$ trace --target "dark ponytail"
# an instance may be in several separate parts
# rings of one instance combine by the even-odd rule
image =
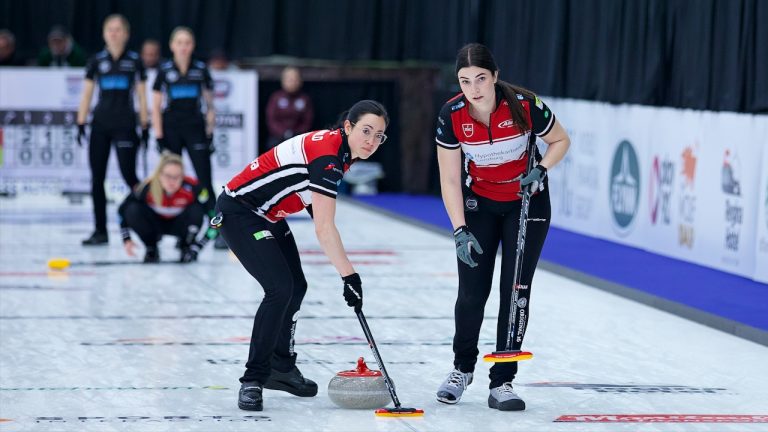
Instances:
[[[490,50],[484,45],[477,43],[470,43],[461,48],[458,52],[456,60],[455,71],[458,75],[459,70],[466,67],[476,66],[490,71],[495,74],[499,71],[499,69]],[[532,129],[526,112],[517,96],[517,93],[532,99],[535,98],[535,94],[529,90],[522,87],[513,85],[498,78],[497,83],[498,89],[501,90],[503,98],[507,101],[513,121],[525,131]]]
[[[349,120],[350,122],[355,123],[363,116],[366,114],[372,114],[384,118],[385,122],[385,128],[389,123],[389,116],[384,106],[379,102],[372,100],[361,100],[356,103],[348,110],[342,112],[334,125],[331,129],[342,128],[345,120]]]

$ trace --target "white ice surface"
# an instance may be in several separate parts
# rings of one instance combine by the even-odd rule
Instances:
[[[341,201],[336,218],[344,241],[364,282],[366,315],[404,406],[425,409],[422,419],[381,419],[370,411],[339,410],[326,396],[327,383],[336,372],[352,368],[357,357],[364,356],[373,368],[375,363],[353,312],[343,303],[339,276],[321,253],[308,217],[289,219],[299,247],[309,285],[297,331],[299,366],[306,376],[320,383],[320,393],[312,399],[266,390],[263,413],[238,410],[235,399],[247,352],[252,319],[263,293],[230,253],[209,247],[194,265],[73,266],[65,273],[47,272],[46,260],[57,255],[79,262],[126,260],[117,233],[114,206],[110,206],[111,243],[108,247],[84,248],[78,244],[91,229],[90,201],[73,205],[57,197],[0,199],[0,431],[359,431],[726,431],[768,431],[768,423],[554,423],[563,414],[737,414],[768,415],[768,348],[711,329],[539,269],[533,285],[530,326],[524,346],[535,358],[522,364],[514,387],[529,405],[525,412],[501,412],[487,408],[488,364],[478,361],[476,379],[457,406],[436,403],[434,393],[452,366],[453,309],[457,280],[452,240]],[[492,351],[499,290],[494,286],[481,335],[480,353]],[[160,249],[164,259],[176,259],[173,240],[167,238]],[[684,387],[669,389],[583,386],[587,384]]]

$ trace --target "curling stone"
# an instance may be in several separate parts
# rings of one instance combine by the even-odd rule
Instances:
[[[337,373],[330,381],[328,387],[328,394],[332,402],[340,407],[350,409],[373,409],[385,407],[392,401],[384,379],[381,372],[377,370],[370,370],[365,363],[364,358],[360,357],[357,362],[356,370],[348,370]]]

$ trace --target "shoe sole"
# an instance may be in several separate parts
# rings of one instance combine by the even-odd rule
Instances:
[[[317,395],[318,391],[317,387],[311,390],[303,391],[298,390],[294,387],[290,386],[278,381],[271,381],[264,385],[265,389],[288,392],[293,395],[301,397],[313,397]]]
[[[488,403],[489,408],[497,409],[501,411],[522,411],[526,409],[524,401],[518,399],[516,400],[511,400],[499,403],[498,401],[491,396],[489,396]]]
[[[263,404],[246,404],[239,402],[238,403],[238,407],[243,410],[252,411],[263,411]]]
[[[440,402],[446,404],[452,405],[456,404],[460,401],[461,397],[461,396],[455,400],[451,400],[446,398],[442,398],[439,396],[436,397],[436,398],[438,402]]]

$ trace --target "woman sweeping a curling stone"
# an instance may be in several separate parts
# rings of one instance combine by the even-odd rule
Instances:
[[[458,51],[455,69],[462,92],[448,101],[440,111],[436,138],[443,201],[454,229],[459,277],[458,295],[455,307],[454,369],[438,389],[437,400],[449,404],[458,403],[464,391],[472,381],[478,354],[478,341],[485,305],[490,293],[497,248],[501,240],[502,258],[500,292],[501,299],[497,327],[497,351],[506,348],[516,249],[521,207],[520,193],[523,186],[535,192],[530,201],[528,225],[515,324],[516,331],[513,348],[520,349],[528,322],[531,282],[548,231],[551,210],[546,172],[563,158],[570,144],[567,134],[548,107],[534,94],[527,90],[499,80],[499,70],[489,49],[481,44],[468,44]],[[501,410],[525,410],[525,402],[513,391],[512,382],[517,372],[517,362],[495,364],[490,370],[490,384],[489,407]],[[544,156],[535,151],[535,167],[526,175],[528,137],[532,132],[549,145]]]
[[[84,246],[108,244],[105,182],[111,145],[115,146],[122,176],[129,188],[133,189],[139,182],[136,173],[136,156],[140,141],[136,131],[136,114],[133,103],[133,94],[134,84],[139,103],[139,114],[142,130],[141,141],[146,145],[148,134],[148,121],[145,84],[146,74],[138,53],[126,49],[130,28],[128,21],[124,16],[115,14],[106,17],[102,32],[107,47],[90,58],[86,66],[86,73],[81,100],[77,116],[78,132],[77,139],[78,145],[82,146],[86,139],[86,123],[95,84],[99,86],[99,99],[93,113],[88,151],[92,182],[92,194],[95,222],[95,229],[91,236],[83,241]]]
[[[228,182],[216,205],[217,216],[211,222],[220,224],[220,233],[244,267],[261,285],[265,293],[254,320],[246,371],[241,378],[238,405],[243,410],[262,410],[262,389],[283,390],[298,396],[311,397],[317,394],[317,383],[303,377],[295,364],[294,336],[298,312],[307,288],[296,244],[285,217],[306,208],[313,219],[316,235],[323,250],[342,278],[344,298],[350,307],[362,308],[362,283],[347,256],[334,221],[338,183],[355,160],[369,158],[386,139],[385,130],[389,121],[385,108],[376,101],[364,100],[356,103],[344,116],[338,128],[310,132],[288,139],[260,156]]]
[[[209,71],[205,63],[192,57],[195,45],[195,39],[192,30],[186,27],[176,27],[171,34],[169,43],[173,58],[160,64],[157,77],[153,85],[153,123],[159,151],[167,150],[181,156],[182,149],[186,148],[196,174],[207,197],[205,204],[207,213],[212,216],[215,200],[215,196],[212,185],[211,155],[214,151],[213,142],[213,131],[215,120],[213,101],[213,82]],[[201,100],[205,102],[206,111],[204,116],[201,110]],[[164,93],[166,105],[162,111]]]
[[[118,211],[121,218],[121,229],[126,253],[130,256],[134,256],[135,245],[130,236],[131,229],[138,234],[145,246],[144,262],[153,263],[161,261],[157,245],[163,234],[179,237],[181,253],[179,261],[185,263],[195,261],[200,251],[214,234],[205,232],[201,238],[197,239],[204,217],[205,210],[202,198],[206,195],[203,189],[194,178],[185,176],[181,156],[168,152],[164,152],[157,167],[151,176],[138,186],[136,190],[127,197],[120,206]]]

